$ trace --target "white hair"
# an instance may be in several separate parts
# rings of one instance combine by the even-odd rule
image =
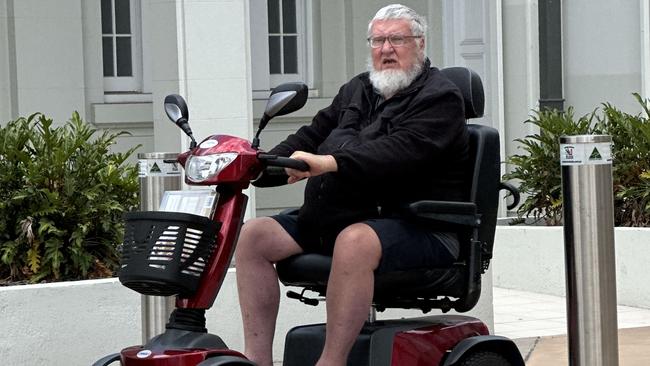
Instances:
[[[371,30],[373,22],[377,20],[400,19],[404,19],[410,21],[410,27],[413,36],[424,36],[427,30],[427,26],[425,18],[416,13],[414,10],[406,6],[399,4],[391,4],[380,9],[375,15],[368,25],[368,37],[371,37]]]

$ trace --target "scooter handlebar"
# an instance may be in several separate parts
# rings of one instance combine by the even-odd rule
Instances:
[[[305,162],[301,160],[274,155],[270,154],[260,153],[258,155],[258,159],[265,162],[267,166],[281,167],[285,168],[289,168],[301,171],[307,171],[310,169],[309,165]]]

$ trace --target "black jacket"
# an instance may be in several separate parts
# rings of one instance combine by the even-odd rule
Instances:
[[[427,59],[422,72],[411,85],[386,101],[373,89],[367,73],[359,74],[342,87],[330,106],[318,112],[309,126],[304,126],[269,152],[286,157],[298,150],[324,155],[329,154],[335,158],[339,171],[310,178],[307,183],[304,196],[304,203],[299,212],[298,221],[303,228],[325,236],[334,235],[350,224],[391,212],[401,205],[422,199],[461,200],[467,169],[469,139],[465,121],[462,97],[458,88],[435,68],[431,68]]]

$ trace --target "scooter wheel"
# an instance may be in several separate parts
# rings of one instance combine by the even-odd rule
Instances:
[[[495,352],[489,351],[478,351],[480,352],[473,353],[463,358],[458,365],[461,366],[512,366],[512,364],[503,356]]]

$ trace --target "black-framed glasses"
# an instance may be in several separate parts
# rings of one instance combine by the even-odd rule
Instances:
[[[396,47],[401,47],[406,43],[408,39],[415,38],[422,38],[422,36],[417,36],[409,35],[411,36],[399,35],[392,35],[387,37],[383,36],[371,37],[367,38],[369,46],[372,48],[378,48],[382,47],[387,39],[391,46]]]

